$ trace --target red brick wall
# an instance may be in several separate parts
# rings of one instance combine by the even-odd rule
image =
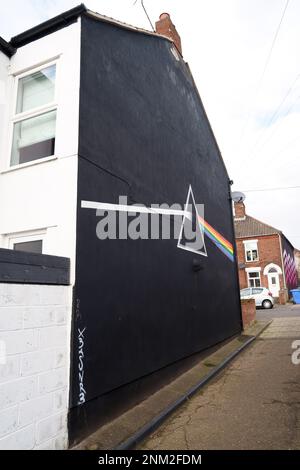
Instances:
[[[248,283],[247,274],[244,268],[261,267],[261,286],[268,288],[268,278],[263,273],[265,266],[271,263],[274,263],[279,266],[283,270],[280,248],[279,235],[274,235],[250,237],[243,239],[236,239],[237,250],[238,264],[242,264],[246,267],[239,270],[240,289],[248,287]],[[257,238],[258,242],[258,250],[259,260],[252,262],[246,262],[245,257],[244,240],[252,240]],[[280,288],[284,287],[283,275],[280,275]]]
[[[253,322],[255,321],[256,315],[256,311],[255,300],[253,299],[245,299],[241,300],[242,313],[243,325],[244,329],[248,326]]]

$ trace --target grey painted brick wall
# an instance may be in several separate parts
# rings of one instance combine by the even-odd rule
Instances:
[[[2,283],[0,287],[0,342],[2,354],[0,358],[0,449],[65,449],[68,445],[67,420],[69,385],[70,334],[71,316],[71,297],[72,291],[70,286],[11,284]]]

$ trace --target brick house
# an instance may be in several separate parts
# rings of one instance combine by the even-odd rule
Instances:
[[[274,297],[278,298],[281,290],[284,294],[285,300],[289,295],[289,290],[298,286],[298,278],[296,268],[293,246],[281,231],[254,218],[246,214],[244,202],[239,202],[235,204],[235,213],[234,220],[239,270],[239,276],[240,288],[253,287],[258,287],[262,286],[268,288]]]

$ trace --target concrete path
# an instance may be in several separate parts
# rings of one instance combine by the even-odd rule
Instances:
[[[293,317],[294,311],[289,306],[286,311],[281,310],[281,316],[277,317],[275,308],[273,312],[274,320],[261,336],[212,382],[198,393],[167,420],[162,426],[140,445],[141,449],[157,450],[193,449],[300,449],[300,365],[293,365],[291,359],[292,350],[291,345],[294,339],[300,339],[300,313]],[[270,311],[264,315],[269,319]]]

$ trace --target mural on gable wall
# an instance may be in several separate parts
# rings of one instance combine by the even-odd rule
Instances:
[[[296,288],[298,285],[298,279],[296,266],[294,254],[294,248],[288,240],[283,236],[282,238],[283,260],[285,275],[287,288],[290,290]]]
[[[139,213],[163,215],[183,215],[177,247],[201,255],[208,256],[204,239],[205,234],[213,243],[230,261],[234,262],[234,256],[233,245],[225,238],[202,217],[199,215],[191,184],[189,186],[187,199],[184,210],[178,210],[155,207],[148,208],[144,206],[117,204],[81,200],[81,208],[107,211],[120,212]],[[195,238],[194,243],[195,247],[192,247],[192,243],[186,244],[183,243],[183,234],[185,230],[185,221],[188,220],[192,223],[193,213],[196,214],[197,221],[199,230],[195,229]],[[116,237],[113,229],[113,239],[117,238]]]
[[[284,249],[283,255],[284,267],[286,279],[287,286],[289,289],[296,288],[298,285],[298,279],[296,267],[294,257],[289,253],[285,250]]]

